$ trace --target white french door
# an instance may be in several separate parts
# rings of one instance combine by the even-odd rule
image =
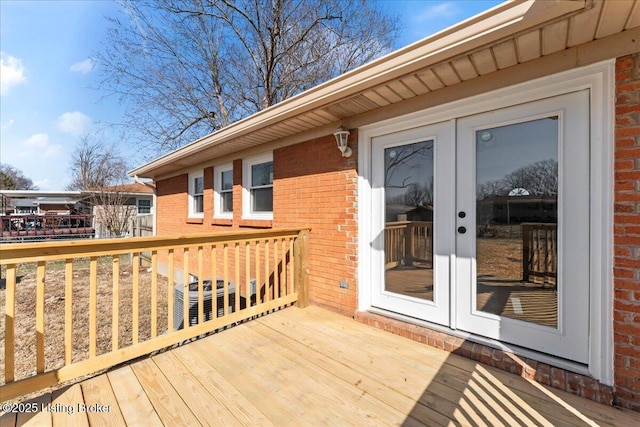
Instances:
[[[373,202],[372,217],[374,236],[372,243],[373,288],[372,293],[372,305],[413,317],[442,324],[449,324],[450,293],[449,288],[449,255],[453,249],[451,208],[453,201],[452,180],[447,178],[454,165],[454,149],[449,122],[428,125],[372,138],[372,198]]]
[[[588,364],[590,291],[589,260],[590,164],[589,89],[425,126],[372,137],[372,306],[425,320],[577,362]]]
[[[456,198],[456,289],[456,328],[582,363],[588,363],[589,302],[589,90],[584,90],[551,98],[463,118],[457,121]]]

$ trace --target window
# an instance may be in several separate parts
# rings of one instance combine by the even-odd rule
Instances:
[[[137,202],[137,211],[139,215],[142,214],[150,214],[151,212],[151,200],[142,199],[138,199]]]
[[[233,208],[233,167],[231,163],[214,167],[214,190],[215,194],[214,203],[214,217],[219,218],[232,218]]]
[[[204,179],[202,171],[189,174],[189,217],[195,217],[199,218],[203,217],[203,209],[204,205],[203,201],[204,185]]]
[[[243,174],[243,217],[251,219],[273,219],[273,164],[272,153],[262,155],[246,159],[243,162],[244,167]]]

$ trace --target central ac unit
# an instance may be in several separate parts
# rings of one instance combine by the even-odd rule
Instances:
[[[184,311],[184,284],[178,284],[174,286],[174,330],[183,329],[185,320]],[[188,304],[189,308],[188,318],[190,326],[198,324],[198,301],[199,297],[198,286],[198,281],[189,283],[189,300]],[[206,321],[212,318],[213,305],[212,302],[212,280],[208,279],[203,281],[203,320]],[[217,312],[215,317],[220,317],[224,315],[224,279],[217,279],[216,294],[217,294],[216,303]],[[235,307],[235,285],[233,281],[228,281],[228,313],[233,312]]]

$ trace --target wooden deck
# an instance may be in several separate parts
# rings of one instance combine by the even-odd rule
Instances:
[[[35,414],[4,414],[0,419],[1,426],[22,425],[167,425],[176,426],[219,425],[274,426],[329,425],[388,425],[549,426],[635,426],[640,425],[640,414],[612,408],[583,399],[377,329],[316,307],[301,309],[291,307],[232,328],[225,331],[119,368],[36,400],[37,404],[59,412],[39,411]],[[78,412],[79,404],[99,405],[108,412]]]

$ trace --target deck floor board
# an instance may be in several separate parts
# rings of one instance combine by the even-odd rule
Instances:
[[[640,414],[609,407],[548,387],[482,364],[363,324],[314,306],[303,309],[288,308],[113,370],[70,387],[39,398],[38,402],[113,405],[110,413],[88,413],[89,425],[207,425],[272,426],[326,425],[479,426],[640,426]],[[16,417],[6,413],[0,417],[1,426],[49,424],[56,426],[86,424],[87,418],[79,417],[79,424],[59,413],[42,413]]]

